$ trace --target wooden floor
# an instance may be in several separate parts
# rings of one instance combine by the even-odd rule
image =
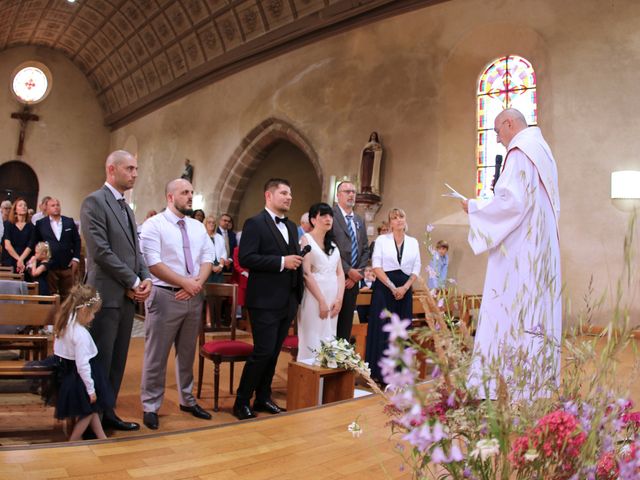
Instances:
[[[39,396],[20,393],[15,395],[4,393],[0,396],[0,446],[24,445],[64,441],[65,437],[60,429],[54,430],[53,408],[43,406]],[[201,420],[179,410],[179,398],[177,393],[173,353],[172,351],[167,369],[165,399],[159,412],[160,426],[159,432],[171,432],[200,427],[233,423],[237,421],[230,412],[236,396],[229,394],[229,370],[228,365],[221,366],[220,412],[213,412],[213,366],[209,361],[205,365],[202,398],[198,401],[203,408],[212,413],[213,417],[211,421]],[[140,389],[144,344],[144,338],[132,338],[125,376],[118,400],[117,413],[123,419],[139,422],[142,430],[135,432],[110,432],[109,437],[122,438],[155,433],[142,425],[142,407],[140,401]],[[288,363],[291,358],[289,354],[281,354],[273,384],[273,397],[279,405],[286,406],[286,371]],[[234,380],[234,393],[240,379],[243,363],[235,365]],[[25,411],[29,416],[29,422],[24,421]],[[197,358],[193,368],[197,373]],[[250,342],[250,338],[245,339]]]
[[[116,440],[94,441],[75,444],[59,444],[21,448],[17,446],[0,448],[0,480],[66,478],[99,480],[141,478],[188,479],[351,479],[411,478],[400,467],[400,457],[393,451],[396,439],[390,439],[380,398],[372,396],[319,408],[273,416],[264,415],[254,421],[236,422],[228,411],[234,398],[225,393],[224,411],[216,414],[211,422],[198,420],[178,411],[174,380],[168,382],[167,398],[161,412],[161,430],[157,434],[143,428],[138,434],[120,434]],[[121,416],[131,419],[139,419],[141,412],[138,399],[141,344],[137,339],[133,346],[120,408]],[[629,385],[631,397],[637,402],[640,398],[640,385],[635,381],[637,369],[630,349],[623,356],[617,373]],[[275,397],[284,405],[285,371],[288,357],[282,356],[275,384]],[[353,438],[346,427],[357,418],[365,433],[361,438]],[[201,404],[211,410],[212,390],[210,386]],[[20,415],[20,423],[32,422],[32,415],[26,420]],[[0,416],[3,431],[5,418]],[[174,378],[171,370],[167,379]],[[207,367],[211,378],[211,366]]]

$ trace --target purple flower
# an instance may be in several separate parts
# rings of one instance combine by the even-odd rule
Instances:
[[[464,460],[464,456],[458,445],[454,443],[451,448],[450,455],[450,460],[453,462],[458,462]]]
[[[408,337],[407,327],[412,323],[408,320],[401,320],[397,314],[392,314],[389,322],[383,326],[383,331],[389,333],[389,341],[394,342],[398,338],[407,339]]]
[[[433,224],[428,224],[426,227],[426,231],[427,233],[431,233],[435,228]]]
[[[443,450],[440,446],[438,446],[432,451],[431,456],[431,461],[436,464],[444,463],[448,463],[448,459]]]
[[[404,434],[403,439],[412,445],[416,448],[423,453],[433,444],[430,426],[424,423],[421,427],[415,428],[405,435]]]

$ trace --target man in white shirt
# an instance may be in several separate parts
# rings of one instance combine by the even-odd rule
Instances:
[[[47,196],[43,197],[40,204],[38,205],[39,211],[34,214],[31,218],[32,223],[35,225],[37,221],[43,218],[47,215],[47,205],[48,201],[52,198],[50,196]]]
[[[47,280],[50,295],[59,294],[62,301],[66,299],[73,285],[78,281],[81,241],[77,227],[73,218],[61,215],[61,209],[60,200],[49,197],[45,205],[47,216],[39,220],[35,225],[29,247],[34,251],[38,242],[48,242],[51,254],[51,258],[48,264],[48,271]]]
[[[211,415],[198,405],[193,394],[193,366],[203,307],[202,287],[209,276],[215,256],[212,243],[203,224],[191,218],[193,191],[192,185],[184,179],[176,179],[166,185],[167,207],[165,211],[147,220],[142,226],[141,247],[146,262],[152,275],[153,292],[146,302],[145,345],[141,391],[141,399],[144,413],[143,422],[151,430],[159,427],[158,412],[164,396],[167,361],[171,346],[175,344],[176,356],[176,367],[181,410],[203,419],[211,419]]]

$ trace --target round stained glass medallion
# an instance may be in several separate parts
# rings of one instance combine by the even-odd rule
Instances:
[[[51,88],[51,74],[45,65],[34,62],[29,63],[21,65],[15,70],[12,76],[11,87],[13,93],[21,103],[30,104],[35,104],[45,99]]]

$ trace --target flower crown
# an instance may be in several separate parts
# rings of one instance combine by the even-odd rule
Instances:
[[[91,298],[86,302],[82,304],[77,305],[74,309],[80,309],[86,307],[91,307],[101,302],[101,298],[99,292],[96,291],[96,295]]]

